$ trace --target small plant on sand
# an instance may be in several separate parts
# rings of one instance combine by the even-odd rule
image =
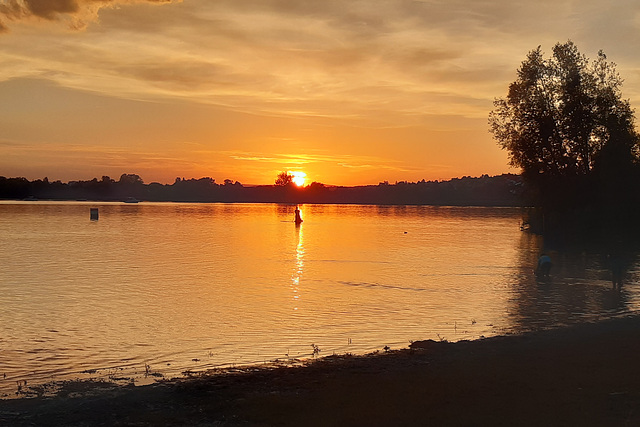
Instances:
[[[383,348],[383,349],[385,352],[389,352],[390,351],[390,347],[387,345],[386,344]]]
[[[441,337],[440,334],[436,334],[440,342],[448,342],[448,341],[445,337]]]
[[[318,356],[321,350],[319,349],[318,345],[314,344],[311,344],[312,350],[312,355],[314,358]]]

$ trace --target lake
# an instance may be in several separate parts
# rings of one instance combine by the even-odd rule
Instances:
[[[293,222],[295,206],[271,204],[210,204],[51,202],[0,202],[0,348],[0,394],[6,398],[15,394],[18,380],[31,385],[72,378],[134,378],[137,383],[146,383],[145,373],[168,377],[215,367],[264,363],[277,359],[310,358],[316,345],[320,356],[348,352],[358,354],[389,348],[406,348],[412,340],[435,339],[455,341],[559,326],[633,313],[640,307],[637,255],[632,255],[623,291],[613,291],[605,252],[549,251],[554,263],[551,281],[537,282],[533,271],[544,244],[540,237],[520,231],[521,210],[511,208],[345,205],[300,205],[304,221],[299,227]],[[99,221],[90,221],[90,208],[99,208]]]

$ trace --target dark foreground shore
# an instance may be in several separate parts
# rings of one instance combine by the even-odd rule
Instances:
[[[118,387],[101,383],[68,383],[56,397],[8,400],[0,401],[0,425],[17,426],[216,426],[255,425],[326,426],[331,425],[374,426],[423,425],[446,426],[522,425],[541,426],[640,426],[640,317],[630,317],[568,328],[458,343],[420,342],[411,349],[364,357],[328,357],[304,367],[259,368],[173,381],[141,387]]]

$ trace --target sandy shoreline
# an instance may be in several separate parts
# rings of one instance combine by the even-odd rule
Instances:
[[[142,387],[126,387],[97,383],[69,383],[57,397],[7,400],[0,401],[0,425],[24,426],[167,425],[217,426],[222,425],[565,425],[619,426],[640,424],[640,316],[635,316],[553,330],[457,343],[433,342],[416,343],[416,348],[363,357],[328,357],[304,367],[258,368],[166,382]]]

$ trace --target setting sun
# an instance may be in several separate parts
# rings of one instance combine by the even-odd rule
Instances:
[[[306,173],[301,171],[289,171],[290,175],[292,175],[292,181],[295,185],[299,187],[304,186],[306,179]]]

